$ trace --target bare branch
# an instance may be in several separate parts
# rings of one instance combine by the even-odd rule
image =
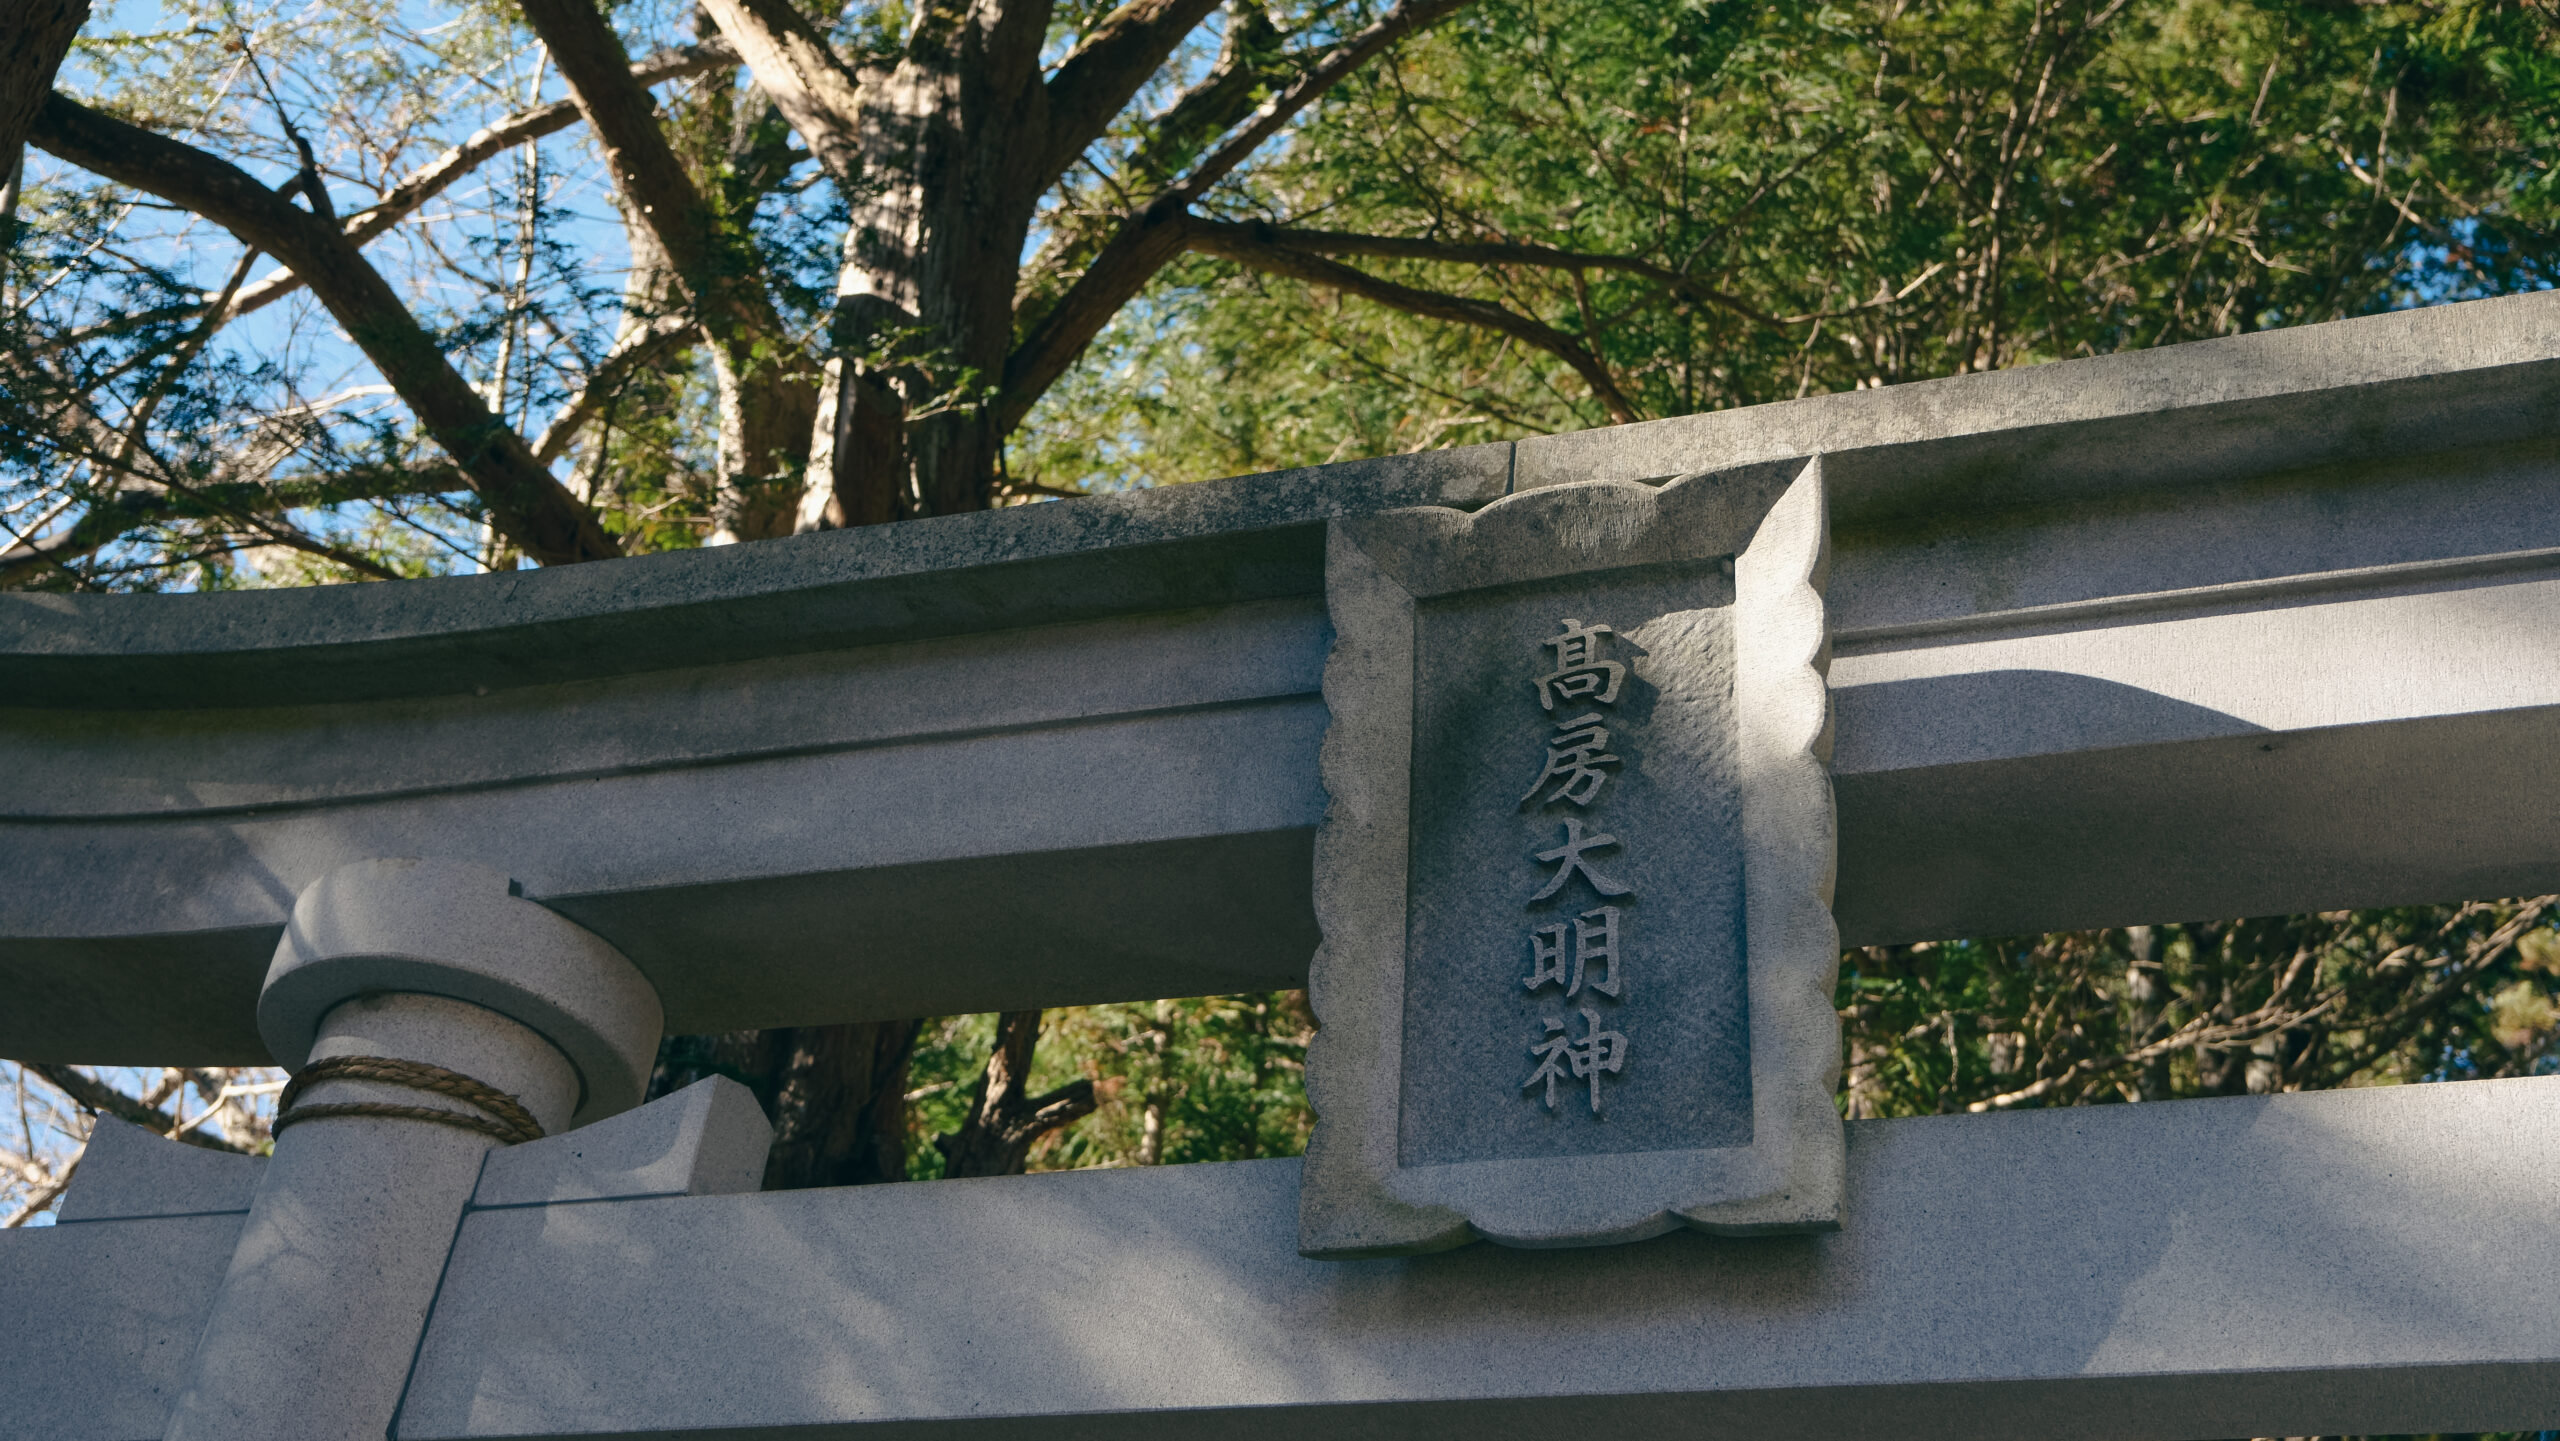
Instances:
[[[23,1066],[63,1092],[83,1108],[95,1113],[111,1115],[164,1136],[169,1136],[180,1120],[160,1110],[156,1105],[128,1095],[69,1066],[57,1063],[27,1062]],[[247,1149],[222,1138],[204,1134],[199,1130],[189,1130],[173,1137],[185,1143],[211,1150],[239,1153]]]
[[[1196,26],[1218,7],[1219,0],[1129,0],[1098,23],[1090,34],[1062,61],[1048,82],[1049,124],[1034,174],[1043,188],[1063,175],[1085,148],[1104,133],[1121,110]]]
[[[229,229],[243,241],[283,260],[308,281],[315,295],[457,464],[489,508],[494,523],[526,552],[547,565],[613,556],[617,549],[590,512],[536,461],[523,439],[491,413],[484,399],[456,370],[395,292],[336,225],[283,199],[232,164],[206,152],[89,109],[58,93],[49,99],[38,121],[36,142],[62,159],[189,209]]]
[[[839,184],[856,184],[861,173],[859,76],[841,61],[818,28],[789,0],[702,0],[703,7],[739,52],[759,85]]]
[[[1459,13],[1471,0],[1405,0],[1351,39],[1330,48],[1294,82],[1269,98],[1235,133],[1184,177],[1117,222],[1085,271],[1050,310],[1038,319],[1008,357],[994,416],[1000,433],[1015,428],[1107,322],[1184,248],[1188,207],[1311,103],[1393,43]]]
[[[1406,286],[1314,254],[1265,241],[1254,226],[1194,219],[1186,230],[1186,243],[1190,249],[1371,301],[1406,313],[1494,330],[1550,353],[1574,369],[1616,423],[1626,423],[1638,417],[1601,358],[1580,341],[1565,332],[1491,302]]]
[[[0,1229],[19,1228],[54,1204],[67,1188],[76,1173],[79,1159],[75,1157],[61,1167],[59,1171],[49,1172],[41,1182],[31,1181],[26,1200],[20,1207],[5,1218],[0,1218]]]

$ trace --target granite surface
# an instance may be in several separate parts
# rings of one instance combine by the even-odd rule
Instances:
[[[1310,999],[1320,1026],[1306,1063],[1312,1132],[1299,1233],[1306,1254],[1331,1258],[1424,1253],[1480,1238],[1530,1248],[1627,1242],[1682,1225],[1737,1232],[1829,1227],[1840,1210],[1839,1120],[1829,1101],[1839,1042],[1829,994],[1837,963],[1827,697],[1822,466],[1817,462],[1743,467],[1659,487],[1602,481],[1521,493],[1473,514],[1425,507],[1336,523],[1328,600],[1337,631],[1324,686],[1332,721],[1321,763],[1330,802],[1315,854],[1315,909],[1325,939],[1310,968]]]
[[[1679,574],[1609,574],[1437,598],[1417,606],[1413,802],[1398,1159],[1401,1165],[1742,1145],[1751,1139],[1750,1046],[1741,910],[1742,872],[1728,577],[1713,559]],[[1614,704],[1573,699],[1557,712],[1541,706],[1531,679],[1548,668],[1547,640],[1564,616],[1613,627],[1602,652],[1629,668]],[[1621,1070],[1562,1079],[1563,1103],[1550,1106],[1522,1077],[1547,1069],[1535,1051],[1557,1034],[1582,1035],[1584,1007],[1624,1042]],[[1607,757],[1587,806],[1539,784],[1557,723],[1598,714]],[[1557,869],[1535,857],[1559,843],[1569,819],[1589,838],[1614,838],[1588,861],[1626,893],[1603,895],[1580,873],[1546,900],[1530,901]],[[1564,976],[1529,988],[1540,945],[1554,949]],[[1575,953],[1607,947],[1615,962],[1587,961],[1582,986],[1570,972]]]

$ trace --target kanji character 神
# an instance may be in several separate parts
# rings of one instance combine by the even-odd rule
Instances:
[[[1626,671],[1622,664],[1599,658],[1600,639],[1615,632],[1606,624],[1584,625],[1579,619],[1567,617],[1561,621],[1562,632],[1541,642],[1556,652],[1556,670],[1534,681],[1543,709],[1555,710],[1558,699],[1577,700],[1588,696],[1594,704],[1611,704],[1617,699]]]
[[[1606,752],[1610,733],[1601,725],[1602,717],[1596,713],[1588,713],[1556,724],[1556,733],[1549,741],[1545,768],[1521,800],[1524,808],[1539,800],[1541,791],[1551,779],[1557,782],[1555,789],[1544,796],[1544,801],[1567,800],[1578,807],[1588,807],[1609,777],[1602,768],[1621,765],[1621,757]]]
[[[1522,1085],[1523,1091],[1536,1090],[1543,1081],[1545,1106],[1552,1111],[1555,1107],[1557,1085],[1568,1078],[1588,1081],[1590,1111],[1596,1115],[1600,1108],[1600,1075],[1621,1073],[1627,1058],[1628,1040],[1623,1034],[1602,1029],[1600,1017],[1594,1008],[1585,1005],[1579,1010],[1586,1023],[1586,1033],[1579,1041],[1568,1036],[1566,1022],[1550,1018],[1542,1021],[1548,1035],[1529,1049],[1541,1064]]]

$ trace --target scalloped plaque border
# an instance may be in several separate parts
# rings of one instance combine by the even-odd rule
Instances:
[[[1557,1247],[1634,1241],[1685,1226],[1733,1235],[1837,1228],[1845,1171],[1844,1130],[1832,1099],[1841,1061],[1833,991],[1840,956],[1830,906],[1835,868],[1825,577],[1829,533],[1819,457],[1687,475],[1661,486],[1606,480],[1528,490],[1471,513],[1430,506],[1330,522],[1326,589],[1336,636],[1323,679],[1331,720],[1321,756],[1329,807],[1315,844],[1315,907],[1323,941],[1311,966],[1310,999],[1320,1027],[1307,1057],[1306,1084],[1316,1120],[1302,1174],[1300,1251],[1318,1259],[1419,1254],[1486,1239],[1514,1246]],[[1737,1147],[1403,1166],[1398,1150],[1417,599],[1498,585],[1730,555],[1753,1139]]]

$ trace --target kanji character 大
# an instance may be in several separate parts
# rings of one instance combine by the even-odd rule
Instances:
[[[1580,873],[1600,896],[1613,898],[1631,893],[1632,888],[1597,872],[1584,857],[1586,852],[1617,847],[1616,837],[1604,834],[1585,837],[1580,819],[1567,818],[1562,821],[1565,831],[1564,843],[1558,847],[1534,854],[1537,860],[1558,865],[1556,873],[1529,901],[1534,904],[1557,894],[1575,873]]]

